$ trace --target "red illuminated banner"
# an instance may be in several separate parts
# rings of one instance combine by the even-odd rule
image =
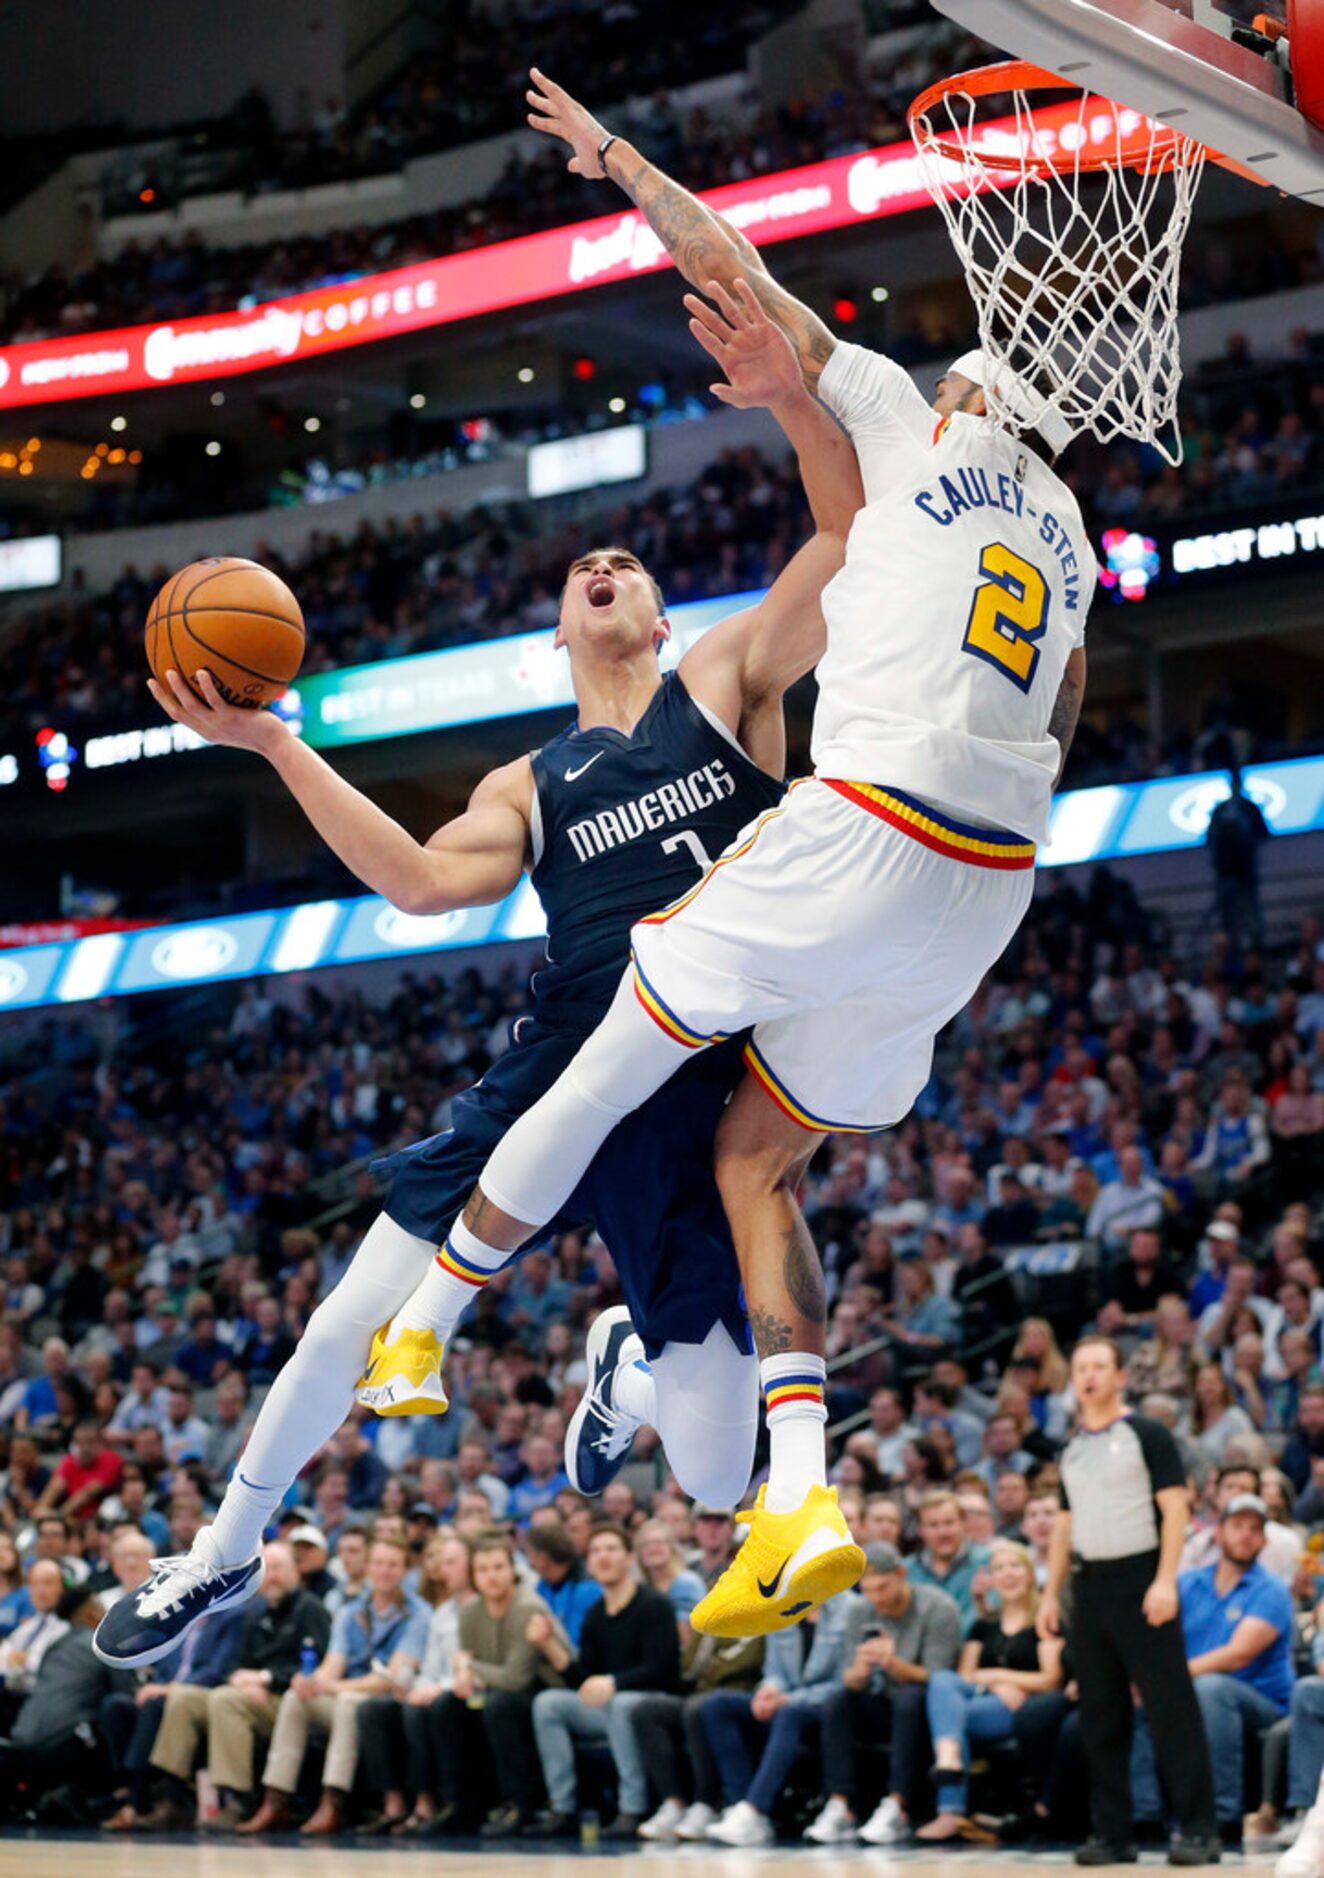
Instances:
[[[0,949],[15,947],[63,943],[98,934],[139,930],[155,923],[147,919],[99,918],[72,917],[33,922],[19,922],[0,925]]]
[[[74,398],[229,377],[642,275],[671,263],[640,213],[628,211],[262,304],[247,310],[0,347],[0,408],[30,407]],[[760,246],[917,209],[929,202],[910,139],[880,148],[718,188],[702,196]],[[1037,140],[1078,119],[1074,103],[1036,114]],[[1011,123],[989,124],[982,136],[1005,139]]]

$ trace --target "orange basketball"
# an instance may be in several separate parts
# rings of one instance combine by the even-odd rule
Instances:
[[[146,654],[154,675],[164,686],[166,670],[175,668],[200,698],[193,680],[198,667],[206,667],[227,703],[255,710],[283,693],[299,670],[305,646],[305,628],[299,603],[284,582],[262,565],[239,557],[209,557],[190,564],[167,580],[150,607],[146,623]]]

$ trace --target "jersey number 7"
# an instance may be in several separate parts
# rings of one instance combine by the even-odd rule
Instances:
[[[980,557],[981,583],[976,589],[961,649],[988,662],[1025,693],[1029,691],[1040,657],[1038,643],[1047,628],[1049,588],[1039,569],[999,541],[986,546]]]

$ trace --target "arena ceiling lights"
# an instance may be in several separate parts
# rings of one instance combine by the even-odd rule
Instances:
[[[247,310],[0,347],[0,409],[43,405],[74,398],[221,379],[390,338],[655,272],[671,262],[640,213],[631,210],[258,305]],[[932,206],[911,140],[711,190],[702,197],[760,246]],[[1036,113],[1036,136],[1051,136],[1075,116],[1069,103]],[[1012,120],[986,126],[989,140],[1008,136]]]

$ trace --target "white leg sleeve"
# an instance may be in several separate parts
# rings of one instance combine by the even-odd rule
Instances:
[[[432,1242],[410,1235],[383,1213],[371,1226],[342,1281],[313,1314],[293,1356],[277,1376],[264,1401],[209,1535],[218,1559],[227,1563],[245,1560],[255,1551],[265,1524],[303,1466],[338,1429],[352,1406],[352,1392],[366,1361],[374,1332],[391,1318],[417,1287],[436,1251]]]
[[[738,1507],[750,1483],[760,1416],[758,1357],[738,1351],[724,1325],[716,1324],[701,1345],[669,1342],[652,1362],[656,1396],[656,1428],[662,1440],[669,1465],[684,1493],[697,1501],[722,1509]]]
[[[551,1219],[570,1196],[613,1127],[654,1093],[694,1052],[665,1035],[639,1003],[628,971],[606,1016],[550,1090],[510,1128],[490,1158],[479,1182],[487,1199],[515,1219],[537,1227]]]

